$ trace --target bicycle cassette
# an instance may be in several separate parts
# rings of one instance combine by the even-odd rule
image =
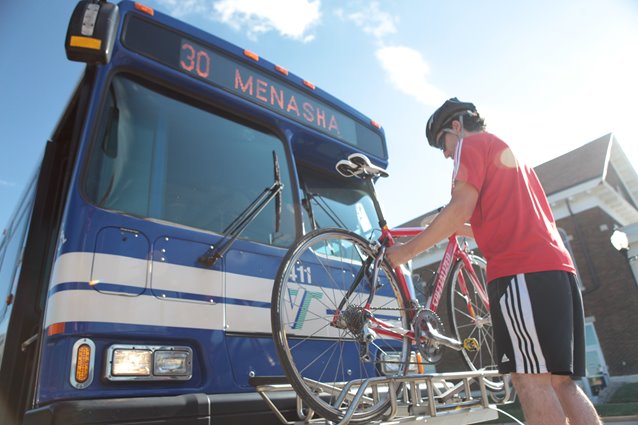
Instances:
[[[415,335],[415,340],[418,350],[425,361],[429,363],[436,363],[441,359],[442,355],[440,345],[432,339],[427,337],[427,333],[428,325],[439,333],[444,334],[443,325],[441,320],[437,314],[428,309],[421,309],[417,314],[413,322],[413,327]]]

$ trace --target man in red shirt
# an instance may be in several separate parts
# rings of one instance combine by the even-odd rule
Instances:
[[[568,424],[601,424],[593,405],[571,378],[585,376],[584,325],[582,299],[575,279],[573,262],[562,242],[544,191],[533,169],[520,162],[504,142],[486,131],[484,123],[473,104],[453,98],[445,102],[428,120],[426,134],[429,144],[442,150],[446,158],[454,158],[451,201],[424,231],[408,242],[388,248],[386,256],[394,266],[404,263],[454,233],[474,238],[487,261],[488,292],[500,373],[511,373],[528,424]]]

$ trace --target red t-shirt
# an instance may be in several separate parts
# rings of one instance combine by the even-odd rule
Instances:
[[[562,270],[575,273],[575,269],[570,255],[563,244],[555,223],[552,212],[543,189],[533,169],[519,162],[505,143],[494,135],[485,132],[468,136],[458,144],[455,159],[453,181],[461,181],[470,184],[478,190],[479,194],[476,206],[470,221],[477,244],[487,261],[487,274],[488,282],[500,277],[526,273],[554,270]]]

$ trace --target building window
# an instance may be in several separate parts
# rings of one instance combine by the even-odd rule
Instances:
[[[607,386],[608,376],[608,370],[597,335],[594,324],[594,317],[586,318],[585,329],[586,372],[587,378],[593,395],[598,395],[599,392]]]

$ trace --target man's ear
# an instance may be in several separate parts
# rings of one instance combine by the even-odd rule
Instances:
[[[461,124],[459,120],[453,120],[452,123],[452,128],[456,133],[460,134],[462,130],[462,128]]]

